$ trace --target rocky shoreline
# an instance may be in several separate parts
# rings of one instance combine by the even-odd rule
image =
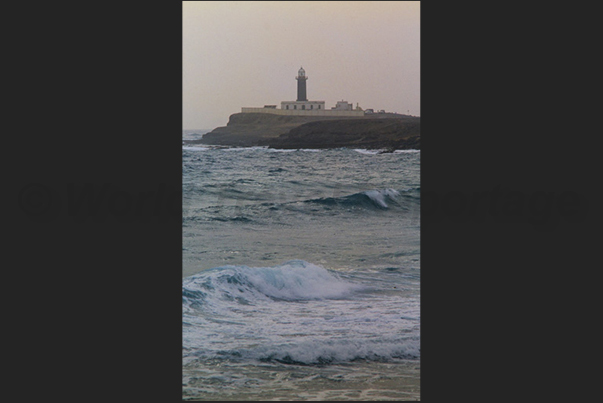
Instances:
[[[199,140],[185,141],[185,143],[230,146],[266,146],[279,149],[295,149],[306,148],[317,149],[346,147],[350,148],[383,149],[391,151],[398,149],[420,149],[420,117],[388,113],[345,118],[339,117],[290,116],[255,113],[238,113],[230,116],[227,126],[217,128],[206,134]]]

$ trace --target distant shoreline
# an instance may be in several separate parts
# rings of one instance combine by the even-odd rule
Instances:
[[[292,116],[287,116],[253,113],[238,113],[230,116],[227,126],[217,128],[205,134],[199,140],[183,140],[183,144],[197,144],[248,147],[253,146],[266,146],[279,149],[312,149],[347,148],[382,149],[390,152],[394,150],[415,149],[420,150],[420,117],[388,113],[345,118]]]

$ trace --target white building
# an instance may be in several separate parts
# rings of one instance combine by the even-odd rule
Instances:
[[[281,110],[325,110],[325,101],[282,101],[281,104]]]
[[[346,101],[342,100],[337,102],[336,106],[331,108],[333,110],[353,110],[353,103],[349,103]]]
[[[297,101],[282,101],[280,110],[273,105],[266,105],[262,108],[243,107],[241,110],[242,113],[266,113],[282,115],[313,116],[364,116],[363,110],[354,110],[353,105],[343,100],[337,103],[337,105],[329,110],[325,110],[325,101],[308,101],[306,93],[306,82],[308,78],[303,67],[299,69],[296,79],[298,81],[297,90]]]

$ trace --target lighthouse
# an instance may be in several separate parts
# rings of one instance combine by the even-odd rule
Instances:
[[[308,101],[306,90],[306,82],[308,78],[302,66],[298,71],[298,75],[294,78],[297,80],[297,101],[281,101],[281,109],[286,111],[290,110],[292,115],[303,115],[307,113],[304,111],[316,111],[323,112],[325,109],[325,101]]]
[[[282,101],[280,110],[276,108],[276,105],[266,105],[262,108],[256,107],[245,107],[241,108],[241,113],[267,113],[279,115],[304,116],[364,116],[365,112],[357,106],[356,110],[351,109],[353,105],[345,101],[337,102],[337,106],[329,110],[325,110],[325,101],[308,101],[306,90],[306,82],[308,78],[304,69],[301,66],[295,79],[297,80],[297,101]]]
[[[306,88],[306,82],[308,78],[305,74],[305,70],[301,67],[300,66],[296,80],[298,81],[297,90],[297,101],[307,101]]]

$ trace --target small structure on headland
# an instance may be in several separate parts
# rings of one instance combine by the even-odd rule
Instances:
[[[335,107],[332,107],[331,110],[352,110],[353,108],[353,104],[343,100],[342,101],[338,101]]]
[[[337,102],[336,106],[329,109],[325,109],[325,101],[308,101],[307,97],[306,84],[308,78],[303,67],[299,69],[298,74],[295,78],[297,81],[297,101],[281,101],[281,109],[277,109],[275,105],[266,105],[262,108],[256,107],[243,107],[241,110],[242,113],[265,113],[282,115],[303,116],[364,116],[364,111],[357,106],[356,109],[353,109],[353,104],[343,100]]]

